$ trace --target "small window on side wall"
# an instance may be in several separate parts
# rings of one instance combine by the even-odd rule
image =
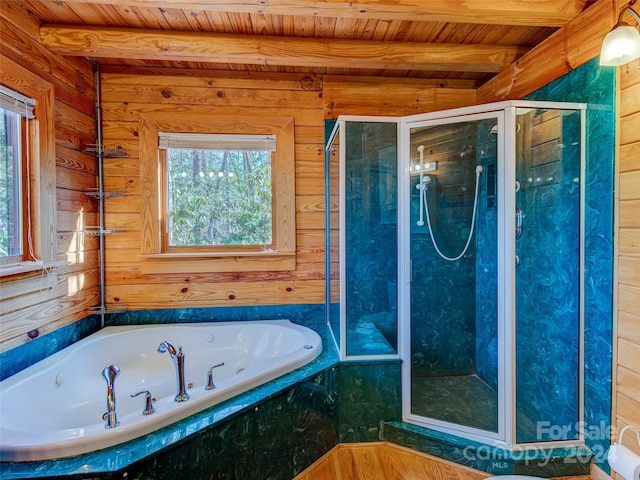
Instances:
[[[177,115],[169,117],[149,114],[140,118],[140,178],[143,203],[141,223],[141,272],[146,273],[193,273],[294,270],[296,264],[294,122],[288,117]]]
[[[55,158],[53,124],[53,87],[2,56],[3,69],[0,73],[0,277],[27,273],[45,266],[55,266],[56,247],[55,228],[56,211],[55,204]]]
[[[25,242],[29,236],[25,233],[29,224],[27,191],[29,184],[24,180],[28,178],[27,171],[28,132],[29,119],[33,118],[33,106],[30,99],[21,99],[19,94],[0,86],[0,264],[16,263],[25,260]]]

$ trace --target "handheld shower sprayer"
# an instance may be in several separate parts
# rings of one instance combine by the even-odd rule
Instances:
[[[480,176],[484,169],[482,165],[475,166],[475,187],[473,211],[469,235],[465,245],[461,253],[453,257],[446,256],[439,248],[434,237],[430,219],[427,198],[427,193],[428,187],[432,180],[429,175],[425,175],[423,166],[424,160],[424,144],[417,147],[420,157],[420,180],[416,186],[420,193],[419,219],[416,224],[419,226],[425,226],[423,211],[426,216],[427,224],[432,243],[436,251],[444,260],[451,261],[455,261],[461,258],[468,250],[474,230],[476,215]]]

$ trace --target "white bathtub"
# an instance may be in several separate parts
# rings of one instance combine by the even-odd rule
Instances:
[[[24,370],[0,382],[0,461],[31,461],[73,456],[112,446],[147,434],[289,372],[315,359],[323,349],[320,335],[310,329],[284,320],[278,321],[235,322],[107,327]],[[162,341],[170,341],[176,348],[181,344],[185,356],[185,377],[190,398],[184,402],[173,401],[177,391],[175,366],[168,353],[158,353],[157,348]],[[120,373],[115,382],[116,408],[119,426],[107,429],[103,417],[107,410],[107,385],[101,370],[110,365],[119,365]],[[154,399],[155,414],[141,415],[145,405],[144,394],[132,399],[130,395],[148,389]],[[213,370],[216,389],[205,390],[209,368],[224,361],[224,365]]]

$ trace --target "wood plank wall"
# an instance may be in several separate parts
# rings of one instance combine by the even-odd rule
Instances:
[[[102,76],[103,120],[104,143],[106,148],[123,147],[131,156],[105,160],[105,191],[122,190],[127,196],[106,201],[106,228],[122,228],[127,232],[110,235],[106,240],[106,302],[109,307],[131,309],[324,303],[324,129],[322,113],[322,81],[320,77],[306,74],[263,74],[259,72],[208,72],[134,69],[128,70],[105,69]],[[293,117],[295,122],[297,264],[294,271],[183,274],[142,274],[139,257],[141,242],[139,226],[141,209],[138,149],[138,114],[181,112],[198,112],[213,115],[227,114]]]
[[[417,93],[423,91],[425,100],[421,104],[425,111],[467,105],[476,101],[472,83],[461,81],[455,84],[455,91],[432,81],[373,79],[360,79],[368,85],[366,91],[355,92],[349,79],[331,80],[331,94],[327,96],[327,80],[315,75],[219,71],[182,71],[155,69],[105,67],[102,72],[102,95],[104,144],[106,148],[123,147],[130,157],[105,160],[105,189],[125,191],[127,196],[106,201],[106,228],[123,228],[127,232],[108,236],[106,240],[106,303],[109,308],[138,309],[324,303],[325,284],[324,189],[324,119],[343,114],[398,115],[415,112]],[[140,195],[137,127],[139,114],[167,113],[187,110],[223,114],[291,116],[295,122],[296,218],[297,265],[295,271],[192,274],[142,274],[140,267]],[[393,90],[410,93],[393,98]]]
[[[615,398],[615,407],[614,416],[618,433],[626,425],[640,426],[640,70],[636,61],[619,68],[619,152],[617,206],[617,260],[618,264],[617,285],[618,289],[617,310],[617,361],[615,367],[616,384],[614,392]],[[624,444],[640,455],[640,449],[635,436],[631,432],[624,435]]]
[[[394,78],[355,76],[334,76],[326,75],[323,79],[323,91],[325,118],[332,119],[342,115],[404,116],[472,105],[476,105],[475,81],[461,80]]]
[[[86,59],[64,58],[52,54],[39,44],[39,20],[30,16],[14,2],[3,2],[0,11],[0,33],[3,61],[27,70],[53,85],[55,94],[54,108],[55,126],[56,191],[57,223],[57,259],[71,262],[68,266],[57,268],[51,279],[53,283],[42,282],[40,274],[4,277],[0,289],[0,353],[30,340],[28,333],[32,336],[44,334],[86,317],[88,308],[98,303],[97,239],[77,233],[85,227],[96,223],[96,204],[83,194],[84,189],[96,187],[96,159],[82,152],[86,145],[95,141],[95,90],[92,66]]]

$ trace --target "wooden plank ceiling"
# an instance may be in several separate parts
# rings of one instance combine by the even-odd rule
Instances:
[[[20,0],[20,4],[41,21],[40,35],[44,46],[61,55],[85,56],[104,65],[285,72],[472,80],[478,87],[582,12],[594,0],[369,0],[358,3],[346,0]]]

